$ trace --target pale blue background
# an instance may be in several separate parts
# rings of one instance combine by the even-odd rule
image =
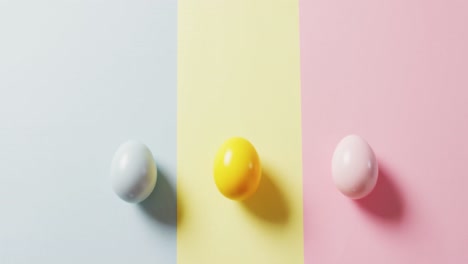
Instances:
[[[120,0],[46,1],[0,0],[0,263],[176,263],[176,204],[175,199],[176,153],[176,97],[177,3],[173,0],[124,1]],[[119,200],[110,188],[108,177],[110,161],[119,144],[128,139],[139,139],[149,146],[161,171],[156,190],[144,205],[132,205]]]

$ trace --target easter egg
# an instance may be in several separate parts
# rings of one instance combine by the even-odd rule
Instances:
[[[123,200],[130,203],[138,203],[146,199],[154,189],[157,179],[157,169],[151,151],[142,143],[135,141],[129,141],[124,143],[119,147],[114,155],[111,165],[111,170],[110,175],[112,188],[117,195]]]
[[[257,152],[253,145],[246,139],[239,137],[235,137],[229,139],[223,143],[217,152],[215,157],[214,168],[214,180],[217,187],[222,194],[229,199],[238,200],[243,200],[251,196],[258,188],[261,178],[261,163]]]
[[[375,187],[378,177],[378,166],[375,154],[370,146],[362,137],[355,135],[348,135],[341,140],[336,147],[332,159],[332,175],[335,186],[343,194],[353,199],[359,199],[368,195]]]

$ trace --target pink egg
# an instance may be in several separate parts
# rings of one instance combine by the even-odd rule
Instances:
[[[359,199],[364,197],[370,193],[375,187],[378,177],[378,166],[375,154],[370,146],[362,137],[355,135],[348,135],[339,142],[335,149],[332,160],[332,175],[336,188],[345,195],[353,199]]]

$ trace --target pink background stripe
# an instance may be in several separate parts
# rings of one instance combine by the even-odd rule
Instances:
[[[306,263],[468,263],[468,48],[468,1],[366,0],[351,1],[337,0],[303,0],[300,4],[301,26],[302,94],[303,127],[305,257]],[[334,188],[330,173],[331,156],[335,146],[342,137],[351,133],[356,133],[366,138],[376,152],[382,169],[377,187],[370,197],[358,202],[347,199]]]

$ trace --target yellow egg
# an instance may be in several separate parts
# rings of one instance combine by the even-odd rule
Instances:
[[[215,157],[214,168],[214,179],[218,189],[222,194],[228,198],[236,200],[243,200],[254,194],[258,187],[261,179],[261,166],[259,157],[253,145],[246,139],[238,137],[234,137],[225,141],[218,151]]]

